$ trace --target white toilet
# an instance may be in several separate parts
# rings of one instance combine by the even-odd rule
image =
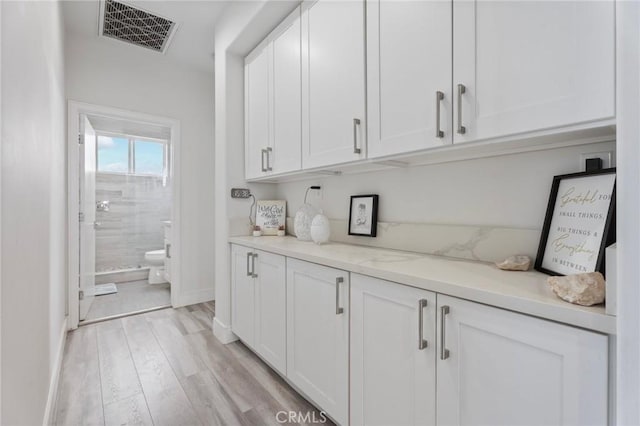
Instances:
[[[150,267],[148,280],[150,284],[160,284],[168,282],[165,278],[164,269],[165,252],[164,248],[159,250],[150,251],[145,253],[145,259]]]

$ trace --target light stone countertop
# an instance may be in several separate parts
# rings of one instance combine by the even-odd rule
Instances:
[[[440,293],[563,323],[609,334],[616,334],[616,318],[605,314],[604,305],[588,307],[571,304],[560,299],[552,292],[546,283],[547,275],[536,271],[523,272],[503,271],[490,263],[456,259],[445,257],[338,243],[329,243],[321,245],[300,241],[293,237],[247,237],[230,237],[228,242],[298,259]]]

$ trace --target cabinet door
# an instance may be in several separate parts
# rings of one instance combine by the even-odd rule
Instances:
[[[286,280],[285,257],[261,251],[255,251],[255,267],[256,283],[255,297],[255,351],[282,374],[286,374]]]
[[[255,284],[251,272],[253,260],[252,257],[252,251],[248,248],[236,245],[232,245],[232,269],[231,273],[232,307],[232,331],[244,342],[250,347],[254,347],[254,338],[255,316],[254,310],[255,302]]]
[[[436,351],[436,297],[434,293],[352,273],[351,280],[351,409],[351,425],[435,425]]]
[[[452,143],[451,120],[452,94],[451,90],[452,66],[452,18],[451,1],[406,1],[402,2],[367,0],[367,83],[368,98],[368,154],[370,158],[413,151]],[[443,94],[443,100],[437,100],[438,92]],[[440,112],[438,121],[438,107]]]
[[[303,4],[302,24],[303,128],[303,168],[319,167],[347,162],[365,158],[366,153],[365,90],[365,68],[364,1],[345,1],[320,0]]]
[[[614,117],[615,109],[615,1],[482,1],[454,0],[454,90],[457,94],[458,83],[467,88],[461,96],[461,121],[458,120],[457,95],[454,105],[454,129],[460,124],[465,127],[465,133],[455,133],[454,142],[463,142],[547,129]]]
[[[287,258],[287,378],[339,424],[348,424],[349,306],[349,273],[344,271]]]
[[[267,148],[271,146],[270,133],[271,129],[270,122],[270,57],[271,45],[267,44],[263,49],[254,52],[245,59],[245,175],[247,179],[259,177],[267,174]]]
[[[448,314],[442,312],[438,315],[439,353],[437,368],[437,424],[442,425],[481,424],[490,425],[607,425],[607,336],[450,297],[437,295],[439,310],[448,309]]]
[[[299,8],[283,22],[272,44],[273,64],[273,146],[269,161],[274,173],[280,173],[301,170],[301,146],[302,142],[301,117],[301,41],[300,8]]]

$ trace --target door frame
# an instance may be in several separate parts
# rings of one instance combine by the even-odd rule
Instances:
[[[79,214],[80,210],[79,201],[79,157],[78,137],[80,130],[79,115],[99,115],[117,119],[122,119],[162,126],[170,128],[171,140],[169,145],[170,155],[169,175],[172,187],[171,230],[172,258],[171,305],[178,306],[181,284],[181,207],[180,203],[181,173],[180,150],[180,121],[172,118],[147,114],[123,109],[69,100],[67,118],[67,148],[68,228],[68,282],[67,291],[68,327],[71,331],[79,326],[79,297],[78,293],[79,283]]]

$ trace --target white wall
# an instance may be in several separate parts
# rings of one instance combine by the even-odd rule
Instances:
[[[275,184],[247,184],[244,177],[244,56],[283,18],[294,8],[297,2],[293,1],[266,2],[265,0],[252,2],[233,2],[225,10],[216,23],[215,44],[215,84],[216,88],[215,109],[216,135],[215,216],[215,263],[216,291],[216,318],[214,322],[214,332],[219,339],[225,342],[235,339],[230,330],[230,259],[228,239],[230,232],[230,223],[248,216],[250,200],[231,200],[229,194],[231,187],[248,187],[258,200],[275,197]]]
[[[211,72],[200,72],[181,67],[164,56],[135,47],[96,37],[86,39],[67,34],[66,47],[67,99],[178,119],[181,124],[180,154],[182,167],[181,180],[181,278],[180,304],[188,304],[214,299],[213,257],[214,223],[214,92],[213,63]]]
[[[55,374],[61,341],[64,336],[66,272],[66,200],[64,67],[62,23],[59,2],[2,2],[1,24],[2,100],[2,178],[2,240],[1,278],[2,285],[2,424],[41,424],[44,418],[51,381]]]
[[[295,215],[295,211],[302,205],[305,191],[308,186],[318,184],[322,186],[321,200],[315,199],[311,190],[308,200],[323,208],[325,214],[332,219],[348,219],[350,195],[374,193],[380,195],[379,208],[379,221],[468,225],[498,226],[534,229],[541,229],[546,209],[553,176],[580,171],[579,153],[615,151],[615,141],[598,144],[462,161],[355,175],[325,177],[277,185],[277,197],[288,201],[289,216]]]
[[[640,275],[640,225],[638,221],[640,206],[640,124],[640,2],[618,2],[617,9],[617,86],[617,121],[619,166],[617,176],[617,195],[618,270],[617,363],[617,425],[640,425],[640,312],[638,308],[640,301],[639,279]]]

